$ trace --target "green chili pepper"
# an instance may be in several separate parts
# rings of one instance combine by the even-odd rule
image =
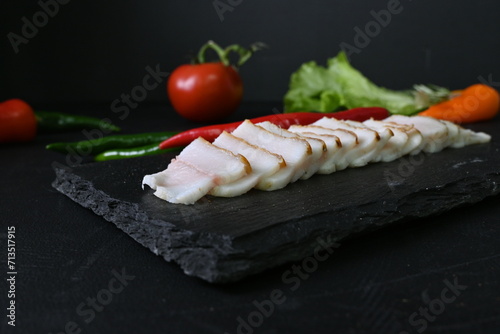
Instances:
[[[95,156],[94,161],[106,161],[111,160],[131,158],[160,154],[170,151],[174,151],[179,150],[179,148],[175,148],[164,150],[159,149],[159,142],[143,146],[130,148],[120,149],[116,149],[105,151]]]
[[[35,111],[35,115],[37,120],[38,128],[41,132],[58,132],[85,129],[99,129],[105,132],[116,132],[120,131],[120,128],[102,119],[92,117],[55,112],[39,111]]]
[[[177,133],[178,132],[156,132],[154,133],[147,133],[124,135],[118,135],[108,136],[97,139],[73,142],[64,142],[52,143],[46,146],[47,149],[63,153],[86,155],[94,155],[109,150],[127,148],[131,148],[158,143],[168,138]]]

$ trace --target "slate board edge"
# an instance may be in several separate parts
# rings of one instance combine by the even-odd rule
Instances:
[[[500,173],[492,173],[476,179],[462,179],[454,183],[445,185],[411,194],[405,200],[394,204],[385,217],[370,216],[370,208],[365,208],[363,215],[365,219],[362,225],[318,230],[301,236],[300,240],[292,240],[285,246],[268,245],[248,256],[243,250],[234,247],[234,240],[227,236],[210,233],[200,233],[180,229],[171,223],[160,220],[152,220],[134,204],[112,198],[102,191],[95,188],[91,182],[63,168],[55,167],[56,178],[52,186],[82,206],[91,210],[131,236],[135,240],[156,254],[162,256],[167,262],[176,262],[187,275],[195,276],[212,283],[225,283],[239,280],[245,277],[288,262],[300,260],[313,253],[318,246],[318,238],[325,240],[330,246],[338,243],[351,235],[373,230],[405,220],[437,214],[457,207],[478,202],[489,196],[500,194]],[[452,202],[440,202],[430,206],[424,200],[436,192],[441,192],[444,190],[457,193]],[[300,221],[281,224],[272,229],[276,232],[285,224],[297,224],[305,226],[310,222],[307,218]],[[356,216],[357,210],[351,210],[350,220],[354,223],[363,217]],[[366,206],[376,206],[378,202],[374,201]],[[422,199],[421,206],[414,204]],[[408,199],[413,204],[405,206]]]
[[[170,223],[165,221],[150,219],[145,213],[140,211],[137,204],[114,199],[101,190],[95,188],[92,183],[64,168],[55,167],[56,177],[52,184],[54,188],[85,208],[89,209],[107,221],[112,223],[155,254],[161,256],[168,262],[174,261],[179,264],[186,274],[192,276],[196,276],[213,283],[217,278],[212,276],[214,271],[210,266],[214,265],[218,257],[231,251],[231,241],[229,237],[205,233],[197,233],[181,229]],[[194,256],[199,261],[191,261]],[[206,244],[208,247],[199,247]],[[199,262],[203,263],[200,267]]]

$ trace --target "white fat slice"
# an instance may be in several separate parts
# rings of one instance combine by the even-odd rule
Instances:
[[[485,133],[481,132],[475,132],[469,129],[466,129],[452,122],[444,120],[440,120],[448,127],[449,133],[453,134],[453,140],[450,141],[449,146],[453,148],[461,148],[468,145],[475,144],[481,144],[489,142],[491,140],[491,136]]]
[[[143,179],[143,187],[145,183],[155,190],[155,195],[160,198],[172,203],[187,204],[192,204],[209,192],[213,187],[237,180],[251,172],[251,167],[246,158],[240,155],[236,155],[227,150],[215,146],[202,138],[198,138],[185,147],[177,157],[171,161],[166,170],[152,175],[146,175]]]
[[[270,152],[260,147],[251,144],[244,140],[224,131],[212,144],[230,151],[235,154],[242,154],[248,161],[252,168],[252,172],[245,176],[233,182],[227,183],[219,186],[215,186],[210,192],[211,195],[222,197],[234,197],[245,193],[257,186],[259,182],[269,176],[274,174],[287,165],[282,156]]]
[[[176,159],[173,159],[166,169],[158,173],[144,176],[141,186],[147,185],[155,191],[154,195],[171,203],[182,204],[193,204],[209,192],[215,185],[214,177],[199,170],[190,164]]]
[[[312,138],[321,139],[325,144],[327,148],[326,155],[321,165],[317,171],[318,174],[330,174],[336,171],[336,166],[338,150],[342,148],[342,144],[338,136],[324,134],[322,135],[310,132],[303,132],[300,134],[306,138]]]
[[[392,123],[370,119],[363,122],[364,125],[379,132],[385,129],[390,129],[394,135],[389,140],[381,151],[379,161],[388,162],[397,159],[415,149],[415,141],[411,140],[411,132],[412,126],[404,125],[399,125]],[[419,137],[421,143],[421,136],[417,131],[416,133]]]
[[[409,136],[408,141],[402,152],[402,156],[407,154],[414,155],[420,153],[426,144],[425,140],[419,130],[415,128],[412,124],[400,124],[393,122],[380,121],[385,124],[389,124],[391,127],[395,127],[405,132]]]
[[[375,131],[379,134],[381,141],[379,148],[375,150],[377,154],[374,153],[372,160],[369,162],[378,162],[383,161],[385,162],[392,161],[398,158],[402,155],[402,148],[408,143],[409,137],[403,130],[388,126],[383,126],[377,121],[370,119],[370,120],[363,122],[348,120],[343,121],[351,126],[368,128]],[[373,124],[369,122],[373,120]],[[385,145],[381,144],[385,142]]]
[[[428,153],[435,153],[440,151],[448,145],[448,128],[445,124],[438,120],[430,117],[422,116],[413,116],[393,115],[383,120],[386,121],[401,124],[413,125],[422,135],[424,140],[422,151]]]
[[[267,130],[279,135],[289,138],[293,137],[305,139],[311,147],[312,154],[309,155],[309,157],[305,163],[305,172],[300,178],[304,180],[309,178],[317,172],[323,163],[326,157],[327,149],[325,142],[321,139],[304,137],[286,130],[268,121],[255,124],[260,126]]]
[[[351,126],[356,127],[367,128],[377,132],[381,138],[381,140],[385,141],[386,142],[390,140],[394,135],[392,131],[392,127],[379,127],[377,128],[368,126],[368,122],[362,122],[350,120],[344,120],[340,121],[343,122]],[[376,120],[370,119],[371,121],[377,122]]]
[[[458,142],[460,137],[461,137],[460,128],[453,123],[447,121],[439,120],[440,123],[444,124],[447,128],[447,137],[444,143],[443,144],[443,148],[449,147],[453,144]]]
[[[236,155],[229,151],[216,146],[207,141],[203,138],[199,137],[186,146],[176,158],[177,159],[190,164],[194,166],[198,169],[210,175],[214,175],[215,184],[220,185],[235,181],[248,174],[251,173],[251,166],[245,157],[241,155]]]
[[[471,130],[462,128],[460,130],[459,140],[455,143],[450,146],[454,148],[459,148],[467,145],[482,144],[487,143],[491,141],[491,137],[489,134],[482,132],[475,132]]]
[[[349,167],[359,167],[367,165],[369,163],[377,160],[381,151],[387,142],[392,136],[390,129],[384,129],[382,137],[377,131],[361,126],[354,126],[346,122],[332,118],[325,117],[312,124],[314,125],[321,126],[333,129],[342,129],[354,132],[358,138],[358,145],[353,149],[347,153],[348,157],[347,158],[350,162]]]
[[[253,145],[260,147],[283,157],[287,166],[282,168],[276,173],[262,180],[257,184],[256,188],[263,190],[276,190],[285,187],[288,183],[293,182],[300,178],[305,173],[304,165],[312,151],[310,145],[306,140],[298,138],[288,138],[271,132],[250,122],[249,120],[246,120],[236,128],[231,134],[242,139]]]
[[[358,137],[354,132],[342,129],[332,129],[319,126],[311,125],[301,126],[303,125],[291,125],[288,130],[292,132],[303,134],[304,133],[313,133],[319,135],[336,136],[340,141],[341,145],[337,150],[335,154],[335,170],[338,171],[342,170],[346,168],[350,165],[352,156],[351,158],[350,152],[356,148],[358,144]]]

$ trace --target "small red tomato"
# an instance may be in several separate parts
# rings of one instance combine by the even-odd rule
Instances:
[[[167,92],[172,105],[178,114],[189,120],[197,122],[210,122],[220,120],[230,115],[237,109],[241,102],[243,94],[243,85],[240,76],[233,66],[218,62],[216,63],[205,63],[199,64],[183,65],[175,69],[170,76],[167,85]]]
[[[33,140],[36,134],[37,122],[34,112],[30,105],[19,99],[11,99],[0,103],[0,143],[13,142],[25,142]]]

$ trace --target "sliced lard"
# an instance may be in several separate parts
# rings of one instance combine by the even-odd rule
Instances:
[[[312,124],[332,129],[344,129],[355,133],[358,138],[358,145],[347,153],[347,158],[350,162],[349,167],[359,167],[364,166],[371,162],[377,161],[381,151],[387,142],[393,135],[391,129],[386,129],[379,134],[378,132],[361,125],[359,126],[354,126],[344,121],[338,120],[331,118],[325,117]]]
[[[400,124],[393,122],[381,121],[382,123],[387,124],[392,128],[396,128],[405,132],[408,136],[408,141],[406,145],[402,150],[402,156],[407,154],[414,155],[420,153],[426,144],[424,138],[418,129],[411,124]]]
[[[222,197],[232,197],[240,195],[247,192],[258,185],[261,182],[266,182],[266,178],[274,174],[287,165],[282,156],[270,152],[260,147],[251,144],[246,141],[227,132],[223,132],[213,143],[215,146],[223,148],[230,151],[235,154],[240,154],[246,158],[252,167],[252,172],[245,176],[235,181],[214,187],[210,192],[211,195]]]
[[[309,132],[302,132],[301,135],[306,138],[312,138],[321,139],[325,144],[327,149],[326,151],[326,155],[322,162],[317,171],[318,174],[329,174],[334,172],[337,170],[336,166],[338,150],[342,148],[342,144],[338,136],[325,134],[321,135],[315,133]]]
[[[304,139],[308,142],[311,148],[312,153],[308,157],[307,161],[305,161],[305,172],[300,178],[304,180],[309,178],[317,172],[325,160],[327,151],[326,143],[322,139],[300,136],[299,134],[288,131],[268,121],[255,124],[260,126],[269,131],[287,138],[292,138],[292,137]]]
[[[392,136],[380,153],[380,161],[387,162],[392,161],[405,155],[421,149],[423,138],[419,131],[415,129],[413,125],[400,124],[370,119],[363,122],[364,125],[375,130],[380,131],[384,129],[390,129],[394,135]]]
[[[251,172],[251,167],[246,158],[241,155],[236,155],[227,150],[218,147],[210,143],[202,138],[198,138],[185,147],[177,157],[171,161],[166,170],[152,175],[146,175],[143,179],[143,184],[149,185],[152,189],[156,190],[154,194],[159,197],[172,203],[191,204],[208,193],[213,187],[238,180]]]
[[[204,139],[199,137],[183,149],[176,159],[189,163],[202,171],[214,176],[216,184],[218,185],[232,182],[246,175],[251,172],[251,166],[248,161],[244,156],[236,154],[236,155],[229,151],[218,147],[212,144]]]
[[[301,126],[303,125],[293,125],[289,127],[289,131],[302,134],[307,133],[313,133],[320,136],[334,136],[340,140],[340,144],[334,154],[335,170],[338,171],[345,169],[351,164],[351,156],[350,152],[358,146],[358,136],[352,131],[341,129],[333,129],[312,125]],[[327,138],[323,139],[327,141]]]
[[[143,187],[146,185],[155,190],[154,195],[171,203],[182,204],[193,204],[209,192],[215,185],[214,177],[197,169],[197,168],[189,164],[174,158],[165,170],[154,174],[144,176],[142,183]]]
[[[263,190],[274,190],[283,188],[289,183],[298,180],[305,172],[305,163],[312,152],[309,144],[306,140],[298,138],[288,138],[271,132],[261,127],[254,124],[248,120],[246,120],[231,133],[235,136],[241,138],[253,145],[263,148],[284,158],[286,166],[282,168],[276,173],[266,178],[264,182],[260,182],[255,188]]]
[[[444,120],[440,121],[447,126],[451,138],[448,142],[449,147],[456,148],[460,148],[468,145],[475,144],[481,144],[489,142],[491,140],[491,136],[483,132],[475,132],[469,129],[466,129],[452,122]]]
[[[449,145],[448,137],[449,133],[448,126],[436,119],[424,116],[414,116],[392,115],[383,121],[394,122],[400,124],[412,125],[423,135],[423,144],[422,151],[428,153],[435,153],[440,151]]]
[[[417,154],[422,151],[429,153],[438,152],[447,147],[458,148],[468,145],[486,143],[491,140],[491,135],[466,129],[454,123],[423,116],[413,116],[393,115],[381,121],[371,119],[363,122],[341,121],[325,117],[309,126],[293,125],[286,130],[268,122],[254,124],[247,120],[231,133],[224,132],[212,144],[200,137],[190,144],[161,172],[144,176],[141,186],[147,185],[154,190],[154,195],[171,203],[192,204],[207,194],[228,197],[238,196],[254,188],[265,190],[273,190],[280,189],[300,178],[306,179],[315,173],[328,174],[349,167],[359,167],[375,161],[392,161],[406,154]]]

